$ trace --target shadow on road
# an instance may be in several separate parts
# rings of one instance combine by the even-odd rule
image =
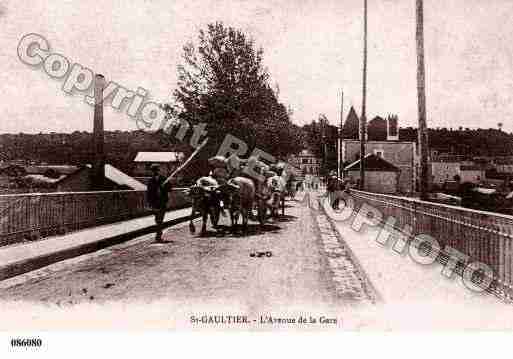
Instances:
[[[286,215],[281,216],[281,214],[279,217],[274,219],[274,221],[281,222],[291,222],[297,220],[297,218],[296,216]]]
[[[238,238],[242,238],[256,235],[260,235],[266,233],[277,233],[284,229],[277,225],[271,223],[267,223],[264,225],[249,223],[246,232],[243,232],[242,224],[239,224],[233,228],[228,225],[219,225],[217,230],[209,229],[202,235],[197,235],[198,237],[209,238],[215,237],[220,238],[232,237]],[[286,219],[283,221],[291,221]]]

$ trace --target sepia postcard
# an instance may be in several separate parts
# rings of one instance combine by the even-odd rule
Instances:
[[[10,351],[45,346],[41,336],[9,333],[123,330],[190,332],[368,333],[373,332],[509,331],[513,329],[513,150],[513,2],[506,0],[280,0],[38,1],[0,0],[0,95],[0,315],[0,329],[7,334]]]

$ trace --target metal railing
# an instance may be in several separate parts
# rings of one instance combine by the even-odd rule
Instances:
[[[0,195],[0,246],[8,245],[25,241],[31,241],[82,229],[130,219],[150,214],[151,210],[146,206],[145,191],[124,190],[126,191],[67,192],[49,193],[37,193],[6,195]],[[188,200],[182,193],[182,189],[175,189],[170,194],[170,209],[188,206]]]
[[[448,260],[447,247],[451,247],[468,256],[468,260],[459,267],[460,273],[469,262],[477,261],[487,264],[494,272],[494,279],[491,289],[502,296],[511,297],[513,282],[513,260],[512,256],[513,240],[513,216],[423,201],[417,199],[351,190],[351,196],[355,201],[357,207],[365,203],[379,210],[383,215],[383,221],[390,217],[396,218],[395,228],[400,231],[407,225],[412,227],[412,235],[427,234],[436,239],[440,244],[442,251],[437,260],[445,264]]]

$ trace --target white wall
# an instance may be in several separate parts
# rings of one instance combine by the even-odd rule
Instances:
[[[447,181],[453,181],[456,174],[461,176],[460,171],[460,163],[452,162],[431,162],[432,169],[431,174],[433,177],[433,183],[442,184]]]

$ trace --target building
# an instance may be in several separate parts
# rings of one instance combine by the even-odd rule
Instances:
[[[366,134],[366,140],[371,141],[399,141],[398,120],[397,115],[388,115],[386,119],[376,115],[376,117],[367,123]],[[353,107],[351,107],[342,129],[342,139],[360,139],[360,121]]]
[[[486,177],[484,168],[468,161],[456,162],[440,162],[431,162],[431,169],[432,183],[440,186],[447,182],[455,181],[458,177],[460,183],[468,182],[477,184],[485,180]]]
[[[511,159],[495,159],[494,162],[495,168],[498,173],[513,174],[513,160]]]
[[[359,119],[357,114],[353,107],[351,107],[342,128],[342,138],[347,139],[359,139]]]
[[[0,169],[0,187],[3,192],[7,193],[16,192],[47,192],[55,190],[57,182],[78,171],[80,167],[68,165],[27,165],[9,164]]]
[[[11,182],[13,177],[15,177],[15,169],[11,168],[13,166],[6,163],[0,163],[0,193],[3,193],[7,191],[11,186]]]
[[[398,117],[397,115],[389,115],[387,119],[387,140],[390,141],[397,141],[399,140],[399,136]]]
[[[398,127],[398,117],[395,115],[389,115],[385,119],[378,116],[368,123],[366,131],[365,154],[370,154],[381,158],[398,169],[397,188],[397,193],[409,194],[414,192],[416,188],[418,165],[418,158],[416,150],[416,143],[408,141],[400,141]],[[360,151],[361,145],[359,139],[360,135],[358,129],[359,120],[357,115],[353,108],[351,108],[344,124],[341,145],[341,157],[342,163],[346,166],[357,162],[360,158]],[[375,173],[370,176],[375,176]]]
[[[302,180],[303,178],[304,177],[300,168],[294,165],[289,161],[288,160],[287,172],[288,175],[293,177],[297,180]]]
[[[299,154],[295,156],[291,156],[289,159],[289,163],[293,166],[300,169],[303,176],[310,175],[315,176],[319,176],[321,164],[321,159],[317,157],[308,149],[303,149]]]
[[[365,179],[364,190],[369,192],[393,194],[397,193],[399,190],[399,177],[401,172],[400,169],[387,161],[381,156],[371,153],[366,155],[364,159]],[[344,176],[358,183],[360,179],[360,159],[343,168]]]
[[[90,191],[95,189],[94,186],[93,169],[91,165],[86,165],[74,173],[56,182],[56,190],[60,192],[77,192]],[[103,166],[104,176],[103,190],[146,190],[146,186],[132,177],[124,173],[110,164],[106,164]]]
[[[94,85],[94,93],[95,103],[93,116],[93,140],[91,144],[94,154],[94,162],[83,166],[53,165],[22,165],[14,162],[7,166],[3,164],[0,170],[0,186],[14,185],[11,189],[15,192],[50,192],[54,191],[71,192],[108,190],[146,190],[146,186],[113,166],[106,163],[106,157],[104,149],[103,100],[103,89],[105,85],[104,76],[96,74]],[[49,136],[61,136],[54,133]]]
[[[405,194],[411,193],[415,191],[416,177],[416,170],[418,162],[418,158],[416,154],[416,144],[413,142],[397,141],[365,141],[365,151],[366,155],[370,154],[381,158],[394,166],[399,170],[398,180],[398,187],[397,192]],[[360,159],[360,141],[344,139],[342,142],[342,162],[345,164],[351,164]],[[366,168],[364,162],[364,170]]]
[[[387,128],[389,123],[384,119],[378,116],[377,116],[369,122],[368,121],[366,135],[367,133],[366,139],[369,141],[385,141],[389,138],[387,136],[388,134]]]
[[[93,184],[92,171],[92,165],[87,165],[82,167],[72,166],[25,166],[13,165],[0,169],[0,192],[5,193],[55,192],[73,192],[92,191],[96,189]],[[145,190],[146,186],[138,181],[127,175],[109,164],[105,164],[104,169],[105,185],[103,190],[122,190],[126,189]]]
[[[3,163],[0,167],[0,191],[3,193],[8,192],[9,190],[17,187],[17,180],[26,174],[24,166],[13,164]]]
[[[460,170],[460,179],[461,183],[468,182],[477,184],[480,183],[485,180],[486,176],[485,175],[485,170],[479,166],[475,165],[461,165]]]
[[[134,160],[135,166],[132,175],[135,177],[151,177],[151,164],[157,164],[160,166],[162,174],[170,174],[178,167],[185,157],[183,152],[139,152],[136,156]]]
[[[79,167],[71,165],[30,165],[24,167],[26,175],[40,175],[49,178],[57,179],[63,177],[67,176],[77,171]]]
[[[431,169],[432,183],[436,185],[442,185],[446,182],[450,181],[454,181],[455,177],[460,175],[460,162],[431,162]]]

